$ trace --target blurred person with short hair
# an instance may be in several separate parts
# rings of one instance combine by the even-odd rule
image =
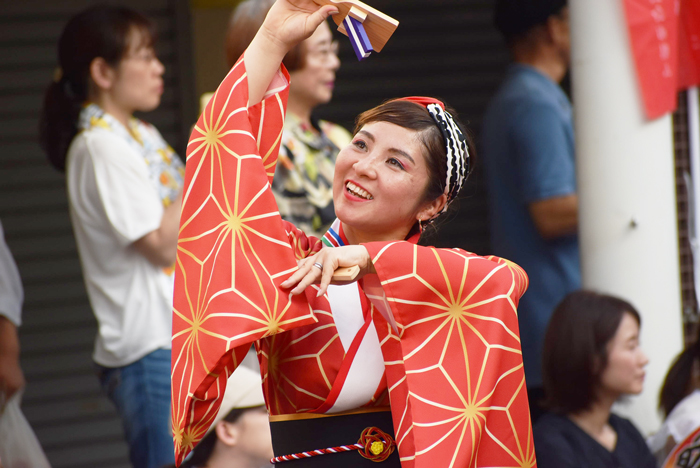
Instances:
[[[640,394],[643,388],[647,359],[639,344],[640,316],[636,309],[628,302],[615,297],[588,291],[577,291],[567,295],[554,311],[545,335],[542,371],[547,407],[550,412],[542,416],[533,429],[538,468],[655,468],[655,461],[642,436],[631,422],[610,412],[613,404],[623,396]]]
[[[571,103],[559,85],[566,75],[570,60],[569,13],[566,0],[497,0],[495,12],[495,24],[506,40],[514,61],[508,69],[505,79],[490,103],[485,116],[482,131],[482,151],[489,198],[491,240],[493,252],[522,266],[530,277],[530,286],[519,306],[519,319],[526,379],[533,423],[542,414],[541,402],[543,394],[540,367],[543,337],[550,317],[557,303],[568,293],[581,287],[579,249],[577,233],[578,221],[572,116]]]
[[[154,50],[156,36],[153,23],[141,14],[127,8],[102,5],[85,10],[70,19],[60,37],[58,47],[60,69],[46,93],[40,128],[42,145],[52,165],[66,174],[69,209],[90,304],[99,324],[93,356],[103,389],[116,407],[123,424],[133,466],[155,468],[174,461],[172,434],[169,426],[173,276],[183,187],[184,166],[154,126],[133,117],[135,111],[149,112],[158,107],[163,91],[163,67]]]

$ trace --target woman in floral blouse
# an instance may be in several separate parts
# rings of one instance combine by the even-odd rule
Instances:
[[[325,233],[335,219],[335,213],[332,196],[332,184],[335,162],[339,150],[351,142],[351,134],[339,125],[315,118],[312,113],[317,106],[330,102],[333,92],[336,72],[341,65],[337,55],[338,43],[334,41],[328,23],[323,23],[312,36],[292,49],[284,59],[284,63],[290,73],[291,81],[287,111],[279,158],[272,187],[282,217],[308,234],[320,237]],[[226,44],[227,59],[231,68],[246,48],[261,25],[274,0],[248,0],[241,3],[234,12],[228,30]]]

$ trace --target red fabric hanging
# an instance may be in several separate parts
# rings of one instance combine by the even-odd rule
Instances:
[[[679,58],[678,89],[681,90],[700,84],[700,2],[697,1],[683,0],[680,6],[679,37]]]
[[[633,55],[635,60],[640,88],[647,117],[653,119],[675,110],[678,85],[678,57],[679,27],[678,14],[679,0],[626,0],[624,2]]]
[[[296,258],[285,231],[273,195],[269,189],[278,154],[285,111],[289,76],[283,68],[285,86],[271,91],[261,103],[247,107],[247,86],[243,61],[239,60],[220,86],[196,124],[188,143],[186,174],[179,234],[173,315],[172,362],[172,418],[177,464],[181,463],[184,457],[203,436],[217,414],[228,377],[242,360],[253,341],[295,327],[316,322],[308,303],[302,296],[290,296],[278,286],[296,267]]]

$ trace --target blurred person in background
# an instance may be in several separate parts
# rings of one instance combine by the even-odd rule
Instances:
[[[0,414],[5,403],[13,394],[24,387],[25,381],[19,360],[20,347],[18,335],[18,328],[21,324],[21,317],[24,294],[18,269],[5,240],[2,224],[0,222]]]
[[[696,339],[695,343],[689,346],[682,352],[678,356],[668,371],[659,395],[659,407],[665,416],[665,420],[661,428],[646,441],[656,457],[659,467],[676,445],[680,443],[696,429],[700,427],[700,339]]]
[[[184,170],[183,164],[154,127],[133,117],[135,111],[152,111],[159,105],[163,89],[163,66],[156,56],[154,48],[156,37],[153,23],[139,13],[122,7],[100,6],[85,10],[69,20],[58,43],[59,71],[46,93],[40,126],[41,144],[50,161],[59,171],[65,171],[70,212],[88,296],[99,326],[93,356],[102,386],[120,414],[134,467],[158,467],[174,461],[172,435],[169,425],[170,403],[170,348],[173,277]]]
[[[589,291],[578,291],[568,294],[554,311],[545,337],[542,370],[547,408],[551,411],[542,416],[533,429],[538,468],[655,468],[655,461],[642,436],[630,421],[611,413],[612,405],[623,396],[640,394],[643,388],[647,359],[639,344],[640,316],[633,306],[622,299]]]
[[[274,456],[272,446],[269,423],[262,390],[262,381],[258,372],[240,365],[229,378],[221,406],[217,415],[204,438],[200,441],[187,459],[181,464],[179,468],[259,468],[270,465],[270,459]]]
[[[491,241],[494,254],[512,260],[524,268],[530,279],[530,285],[520,304],[519,319],[526,379],[533,423],[542,415],[541,403],[543,395],[541,370],[542,342],[549,319],[555,307],[565,295],[581,287],[578,236],[578,216],[574,154],[574,142],[571,103],[559,85],[569,68],[570,52],[568,9],[566,0],[497,0],[495,12],[495,25],[505,38],[514,61],[486,112],[482,130],[483,157],[489,197]]]
[[[26,382],[20,364],[20,346],[18,331],[22,321],[22,310],[24,295],[22,284],[17,266],[6,242],[2,223],[0,223],[0,468],[50,468],[49,461],[21,409],[21,400]]]
[[[350,143],[351,135],[344,127],[313,117],[313,111],[317,106],[329,103],[333,94],[336,72],[341,65],[337,55],[338,43],[334,40],[328,23],[324,22],[311,36],[290,50],[283,62],[290,74],[291,80],[288,104],[279,158],[272,187],[282,218],[293,223],[307,234],[322,237],[335,219],[335,214],[332,195],[332,183],[336,158],[339,151]],[[238,5],[231,18],[226,39],[226,54],[229,67],[233,66],[246,49],[262,24],[274,0],[246,0]]]

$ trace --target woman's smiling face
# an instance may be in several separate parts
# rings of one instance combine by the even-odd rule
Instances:
[[[425,147],[420,138],[420,133],[391,123],[379,121],[366,124],[355,136],[350,145],[339,152],[336,164],[333,191],[336,214],[343,223],[344,232],[351,243],[386,240],[403,240],[418,219],[425,220],[430,219],[443,207],[444,196],[430,202],[424,199],[429,180],[429,174],[425,153]]]

